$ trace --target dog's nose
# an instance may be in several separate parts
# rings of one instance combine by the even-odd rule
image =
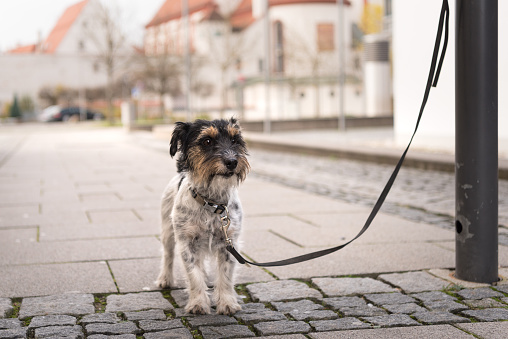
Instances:
[[[225,159],[224,163],[225,163],[226,168],[229,170],[233,170],[237,167],[238,161],[236,159],[232,158],[230,159]]]

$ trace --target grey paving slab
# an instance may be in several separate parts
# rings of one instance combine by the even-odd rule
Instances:
[[[92,293],[112,293],[117,292],[117,290],[110,272],[105,262],[92,262],[88,263],[82,263],[43,265],[17,266],[0,266],[0,297],[20,297],[50,295],[76,291]]]
[[[97,314],[92,314],[84,316],[80,321],[80,324],[85,325],[91,324],[94,323],[118,323],[122,319],[118,318],[118,317],[116,313],[95,313]]]
[[[371,305],[366,305],[368,306],[354,307],[340,307],[339,310],[344,316],[349,317],[367,317],[382,316],[387,314],[387,312],[383,309],[382,308]]]
[[[224,325],[237,324],[237,322],[235,318],[229,316],[223,315],[211,314],[206,315],[193,317],[189,317],[187,320],[191,327],[210,326],[220,326]]]
[[[311,298],[322,299],[322,296],[320,292],[307,286],[305,283],[293,280],[280,280],[264,283],[256,283],[247,285],[247,289],[254,300],[262,302],[280,301],[287,300],[292,300],[306,298]]]
[[[45,316],[36,316],[31,319],[29,326],[31,328],[35,328],[49,326],[71,326],[76,325],[77,321],[76,317],[65,315],[49,315]]]
[[[412,293],[428,291],[433,291],[440,290],[444,287],[446,287],[449,283],[441,279],[435,277],[424,271],[418,272],[395,273],[389,274],[383,274],[378,277],[380,279],[386,281],[391,284],[399,287],[407,293]]]
[[[334,309],[339,309],[345,307],[360,307],[367,306],[367,303],[363,299],[359,297],[354,296],[352,297],[339,297],[325,298],[323,299],[324,303]]]
[[[458,324],[456,326],[460,328],[481,338],[490,339],[505,339],[508,332],[508,322],[484,322],[480,323],[476,323]]]
[[[118,288],[122,293],[143,291],[158,290],[155,284],[160,267],[160,258],[145,259],[119,260],[113,260],[109,261],[110,268],[115,278]],[[182,288],[185,284],[180,284]]]
[[[360,320],[356,318],[350,317],[338,319],[332,320],[328,320],[310,321],[309,323],[317,332],[327,331],[346,330],[371,328],[371,325]]]
[[[413,297],[424,302],[434,301],[445,300],[455,300],[457,299],[453,297],[448,294],[445,293],[440,291],[432,291],[428,292],[424,292],[412,294],[410,295]]]
[[[456,261],[454,251],[442,249],[437,243],[401,243],[399,244],[353,244],[340,251],[312,261],[312,263],[302,263],[289,266],[269,268],[270,272],[282,279],[297,278],[309,278],[320,276],[361,274],[382,273],[392,271],[410,271],[426,269],[437,267],[452,267]],[[288,249],[283,249],[284,256],[276,253],[270,253],[270,249],[264,250],[253,250],[249,248],[250,244],[246,242],[245,251],[250,257],[259,262],[263,262],[305,254],[314,250],[318,250],[323,248],[316,248],[308,249],[295,246]]]
[[[167,330],[165,331],[146,333],[143,335],[145,339],[172,339],[176,338],[183,339],[192,339],[194,338],[192,334],[190,333],[188,329],[184,328],[177,328],[175,329]]]
[[[35,330],[34,338],[38,339],[41,338],[74,338],[79,339],[85,337],[82,330],[81,326],[76,325],[72,326],[53,326],[37,328]]]
[[[14,329],[7,329],[1,330],[0,328],[0,338],[3,339],[10,339],[27,338],[27,333],[28,329],[26,328],[16,328]]]
[[[358,294],[378,293],[385,292],[392,292],[396,291],[394,288],[380,281],[369,278],[311,278],[312,283],[319,287],[327,296],[344,296]]]
[[[449,325],[434,325],[430,326],[401,327],[391,328],[372,329],[358,330],[354,330],[330,332],[314,333],[309,334],[310,337],[314,339],[383,339],[400,338],[425,338],[430,339],[434,338],[453,339],[472,339],[475,337]]]
[[[270,335],[284,334],[297,333],[306,333],[310,332],[311,328],[308,324],[302,321],[296,321],[283,320],[279,321],[261,322],[252,326],[263,336]]]
[[[419,321],[425,324],[446,324],[463,323],[467,323],[472,321],[468,319],[448,312],[419,312],[412,315],[414,317]]]
[[[109,239],[83,240],[64,242],[50,242],[26,244],[19,244],[12,246],[0,259],[0,265],[16,265],[77,262],[90,261],[152,257],[160,256],[159,241],[154,237],[125,238]]]
[[[91,335],[96,334],[116,335],[127,334],[137,334],[142,332],[133,322],[122,322],[120,323],[116,323],[112,324],[106,323],[94,323],[86,325],[85,327],[87,334]]]
[[[435,301],[426,301],[424,302],[424,306],[428,308],[429,310],[434,311],[456,312],[469,309],[468,308],[468,307],[452,300],[439,300]]]
[[[378,305],[390,305],[397,304],[410,303],[416,301],[412,297],[405,295],[399,292],[392,293],[385,293],[373,294],[369,294],[363,295],[366,299]]]
[[[412,314],[418,312],[424,312],[428,311],[424,308],[420,306],[415,303],[403,303],[401,304],[383,305],[383,308],[392,313],[403,314]]]
[[[481,299],[495,297],[503,297],[505,296],[501,293],[496,291],[490,288],[486,287],[484,288],[464,289],[457,292],[458,296],[459,295],[465,299]]]
[[[472,310],[465,310],[461,312],[463,314],[481,321],[487,321],[487,322],[491,321],[508,320],[508,309],[504,308],[488,308],[490,309]]]
[[[0,319],[0,329],[11,329],[20,328],[22,325],[20,320],[16,318],[11,318],[7,319]]]
[[[139,327],[144,331],[149,332],[169,330],[171,329],[184,327],[180,319],[174,319],[170,320],[140,320],[139,323]]]
[[[0,318],[7,318],[12,314],[13,310],[12,302],[11,299],[7,298],[0,298]]]
[[[4,247],[6,246],[10,246],[14,244],[27,243],[34,243],[37,239],[38,227],[32,226],[33,227],[22,228],[20,227],[12,229],[0,229],[0,246]]]
[[[106,312],[123,312],[138,311],[152,309],[170,310],[174,308],[164,296],[159,292],[143,292],[141,293],[131,293],[124,295],[109,295],[107,298]]]
[[[416,326],[421,325],[406,314],[389,314],[391,315],[386,315],[367,317],[362,317],[362,319],[366,321],[371,323],[376,326],[387,327],[410,326]]]
[[[462,300],[462,302],[471,308],[477,309],[505,307],[506,305],[491,298],[484,298],[486,299],[472,300]]]
[[[293,241],[307,247],[326,246],[330,247],[339,244],[353,238],[359,231],[363,225],[370,211],[362,213],[352,212],[309,214],[296,214],[300,220],[306,221],[306,223],[294,221],[290,223],[276,224],[271,224],[271,229],[281,233]],[[454,239],[454,234],[452,231],[443,229],[435,226],[412,222],[401,218],[380,213],[373,223],[373,227],[355,242],[359,244],[382,243],[394,243],[440,241],[449,241]],[[402,229],[411,231],[401,232]]]
[[[271,304],[279,311],[285,313],[297,311],[303,312],[308,311],[315,310],[319,310],[324,308],[323,306],[314,302],[310,300],[305,299],[300,301],[288,302],[272,302]]]
[[[128,320],[132,321],[149,320],[166,320],[167,318],[163,310],[159,309],[155,309],[157,310],[140,311],[136,312],[124,312],[124,314],[127,319]]]
[[[95,309],[93,305],[94,299],[93,294],[71,293],[63,294],[50,296],[25,298],[22,301],[19,313],[19,318],[22,320],[30,317],[50,315],[65,315],[80,316],[94,313]]]
[[[254,336],[254,332],[250,331],[248,327],[244,325],[226,325],[224,326],[204,326],[200,327],[200,331],[204,339],[235,338],[242,338]]]
[[[268,309],[261,309],[254,311],[250,310],[246,312],[241,311],[236,313],[234,317],[243,322],[241,323],[251,324],[268,321],[287,320],[283,313],[275,311]]]

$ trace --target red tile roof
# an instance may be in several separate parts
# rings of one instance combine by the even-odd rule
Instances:
[[[182,7],[182,0],[166,0],[152,19],[144,28],[148,28],[152,26],[156,26],[171,20],[177,19],[181,17]],[[217,5],[214,0],[188,0],[188,10],[189,14],[191,14],[202,10],[206,10],[205,17],[209,16],[217,10]]]
[[[54,53],[70,28],[85,6],[89,0],[84,0],[69,7],[68,7],[59,19],[47,38],[43,44],[43,51],[46,53]]]
[[[11,54],[20,54],[31,53],[35,53],[36,49],[36,45],[34,44],[30,44],[32,45],[20,46],[17,47],[7,51],[6,53]]]
[[[252,15],[252,0],[243,0],[239,5],[236,10],[233,14],[231,19],[233,27],[240,29],[242,29],[248,26],[253,23],[256,19]],[[336,0],[269,0],[269,6],[274,6],[294,4],[317,3],[336,3]],[[344,0],[345,5],[350,6],[351,4],[349,0]]]

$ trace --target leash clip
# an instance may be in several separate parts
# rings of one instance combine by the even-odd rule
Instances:
[[[226,206],[224,206],[224,211],[220,214],[220,218],[221,224],[222,222],[221,228],[224,234],[225,240],[227,246],[232,246],[232,241],[229,237],[227,232],[229,227],[231,223],[228,210]]]

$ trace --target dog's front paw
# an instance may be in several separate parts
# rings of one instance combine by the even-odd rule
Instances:
[[[241,306],[238,302],[234,301],[235,302],[225,303],[218,303],[216,309],[216,314],[232,315],[241,310]]]
[[[155,282],[156,286],[162,288],[170,288],[173,284],[171,277],[162,274],[161,273]]]
[[[211,313],[210,312],[210,307],[206,305],[195,304],[195,305],[188,304],[185,308],[185,311],[188,313],[199,315],[203,315]]]

